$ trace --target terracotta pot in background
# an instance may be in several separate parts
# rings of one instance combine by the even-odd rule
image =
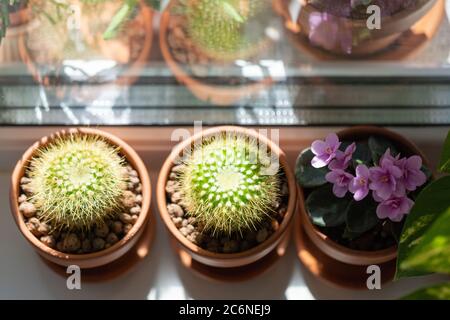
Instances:
[[[158,206],[161,217],[165,224],[172,238],[178,247],[183,249],[195,260],[207,266],[222,268],[232,268],[244,266],[251,264],[260,260],[276,249],[289,229],[296,207],[297,189],[294,175],[288,165],[285,155],[282,150],[270,140],[255,131],[239,127],[227,126],[223,127],[217,127],[205,130],[187,139],[176,146],[163,165],[159,176],[156,190]],[[265,144],[279,157],[281,166],[284,170],[288,184],[289,194],[289,198],[287,206],[287,211],[278,230],[262,243],[246,251],[231,254],[215,253],[204,249],[194,244],[181,234],[174,224],[167,210],[167,204],[165,187],[175,160],[185,149],[190,147],[196,142],[205,137],[211,136],[225,131],[230,132],[234,132],[256,138]]]
[[[151,188],[150,179],[146,167],[139,156],[127,143],[115,136],[100,130],[88,128],[78,128],[74,129],[63,130],[42,138],[31,146],[23,155],[16,165],[12,175],[10,194],[10,205],[14,219],[22,234],[35,250],[45,259],[62,266],[77,265],[81,268],[93,268],[105,265],[118,259],[130,250],[137,242],[148,223],[156,223],[151,218],[150,208],[151,196]],[[143,198],[141,208],[141,212],[137,221],[126,235],[115,244],[108,248],[97,252],[85,254],[69,254],[58,251],[47,246],[31,233],[26,226],[23,216],[19,209],[18,198],[21,193],[20,180],[24,176],[27,165],[38,149],[52,142],[55,138],[67,135],[72,133],[97,136],[101,137],[114,146],[116,146],[120,149],[120,153],[125,157],[127,161],[137,172],[141,181]]]
[[[299,186],[299,191],[298,208],[300,212],[300,221],[307,236],[314,244],[317,248],[330,257],[346,264],[363,266],[372,265],[379,265],[396,259],[397,255],[397,246],[393,246],[382,250],[374,251],[364,251],[351,249],[337,243],[316,228],[311,221],[305,205],[306,200],[302,188]],[[422,158],[425,165],[430,167],[427,159],[418,147],[404,137],[392,131],[380,127],[364,126],[359,127],[355,127],[344,130],[337,133],[341,141],[362,141],[367,139],[371,136],[380,136],[386,138],[391,141],[397,146],[400,153],[404,156],[418,155]]]
[[[285,19],[285,24],[287,28],[299,36],[306,38],[313,45],[337,55],[352,56],[365,56],[376,53],[392,45],[401,35],[412,27],[432,9],[440,0],[429,0],[419,3],[417,7],[408,8],[389,16],[382,17],[382,29],[368,30],[366,19],[355,19],[337,16],[329,13],[319,11],[314,5],[310,4],[302,5],[297,20],[293,21],[289,8],[290,1],[300,1],[298,0],[273,0],[274,9]],[[312,25],[311,18],[315,15],[319,15],[325,13],[327,18],[322,20],[320,28],[324,31],[317,31],[317,25]],[[316,31],[312,32],[314,26]],[[335,34],[330,30],[334,30]]]

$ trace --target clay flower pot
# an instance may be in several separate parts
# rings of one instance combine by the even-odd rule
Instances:
[[[137,80],[140,71],[146,64],[151,51],[153,39],[153,12],[142,0],[138,7],[138,13],[125,23],[122,29],[125,36],[118,34],[116,38],[105,40],[103,34],[117,10],[118,1],[100,3],[103,7],[101,13],[81,9],[72,15],[75,24],[80,25],[78,30],[64,30],[68,17],[62,17],[64,24],[59,21],[55,24],[46,25],[48,22],[46,17],[36,16],[37,24],[36,31],[21,36],[18,40],[19,50],[21,59],[37,83],[45,85],[51,85],[53,81],[59,81],[63,76],[72,81],[80,81],[80,75],[83,82],[87,83],[91,82],[122,85],[131,85]],[[106,63],[103,69],[92,74],[93,67],[85,64],[93,62],[85,57],[93,57]],[[84,4],[80,1],[74,0],[72,4],[78,8],[87,8],[93,4]],[[63,63],[72,60],[82,60],[84,64],[67,65]],[[70,46],[80,47],[84,50],[71,51]],[[65,74],[64,67],[72,70],[71,74]],[[41,37],[41,33],[46,33],[45,37]],[[74,77],[72,74],[82,74]],[[96,66],[101,65],[97,61]],[[71,32],[76,34],[70,36]]]
[[[156,190],[157,196],[158,206],[161,217],[165,224],[176,247],[180,248],[196,261],[206,266],[218,268],[233,268],[246,266],[261,260],[275,250],[288,234],[296,205],[296,197],[297,193],[294,175],[288,165],[285,155],[278,146],[268,139],[255,131],[239,127],[226,126],[222,127],[216,127],[202,131],[183,141],[175,147],[163,165],[159,176]],[[268,147],[279,158],[280,164],[285,174],[288,187],[288,193],[287,210],[282,221],[277,230],[273,233],[263,242],[248,250],[237,253],[215,253],[202,248],[187,239],[179,230],[175,225],[170,216],[167,209],[168,202],[165,187],[175,160],[188,148],[192,146],[203,138],[222,133],[224,132],[237,133],[257,139]]]
[[[397,256],[397,244],[385,249],[373,251],[366,251],[351,249],[339,244],[323,233],[311,222],[305,203],[306,200],[303,188],[299,187],[299,195],[298,208],[300,212],[300,220],[305,234],[314,245],[323,253],[333,259],[348,265],[362,266],[375,265],[380,265],[394,260]],[[422,159],[425,166],[430,167],[428,161],[422,152],[413,143],[402,136],[396,133],[380,127],[363,126],[359,127],[354,127],[336,133],[341,141],[362,141],[366,140],[371,136],[379,136],[385,138],[395,144],[399,152],[404,156],[419,155]]]
[[[421,19],[436,5],[439,0],[419,0],[413,5],[409,7],[401,9],[391,15],[382,15],[381,20],[381,29],[370,30],[367,26],[367,18],[355,18],[347,17],[341,14],[335,9],[327,11],[323,11],[310,2],[302,5],[298,4],[299,8],[298,16],[295,21],[288,8],[291,2],[296,0],[285,0],[279,1],[273,0],[274,9],[285,18],[287,28],[302,37],[308,39],[311,44],[324,50],[339,55],[364,56],[376,53],[392,45],[401,35],[412,27]],[[345,2],[345,6],[350,6],[350,2]]]
[[[185,69],[174,57],[173,51],[169,44],[168,38],[170,31],[170,22],[174,17],[170,11],[179,0],[171,1],[171,3],[162,14],[160,25],[160,48],[165,61],[179,82],[187,86],[192,93],[199,99],[205,101],[221,106],[227,106],[232,105],[243,98],[252,96],[271,85],[273,81],[272,77],[266,76],[257,82],[241,85],[222,85],[210,84],[199,77],[196,77],[188,73]],[[262,45],[258,46],[248,54],[250,56],[255,55],[269,44],[265,41]],[[237,55],[234,60],[245,58]]]
[[[150,207],[151,197],[151,188],[149,176],[145,166],[139,156],[127,143],[115,136],[100,130],[88,128],[77,128],[73,129],[63,130],[42,138],[31,146],[23,155],[16,165],[12,175],[10,191],[10,205],[13,217],[20,231],[36,252],[45,259],[51,262],[62,266],[77,265],[81,268],[89,269],[102,266],[117,260],[129,251],[136,244],[149,222],[154,223],[151,219]],[[23,214],[19,209],[18,198],[21,192],[21,179],[24,175],[29,162],[36,154],[37,150],[51,143],[55,138],[72,134],[98,136],[104,139],[112,145],[117,147],[128,163],[138,173],[142,186],[142,197],[141,212],[138,219],[129,231],[117,242],[106,249],[92,253],[82,254],[72,254],[61,252],[46,245],[30,232],[25,223]]]

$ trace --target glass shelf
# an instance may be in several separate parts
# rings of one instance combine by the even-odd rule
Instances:
[[[226,28],[217,39],[211,36],[216,30],[214,26],[205,25],[196,31],[186,27],[189,16],[202,13],[179,10],[180,4],[173,0],[163,14],[143,6],[135,9],[125,24],[111,40],[104,40],[103,34],[121,2],[112,0],[102,7],[90,8],[79,1],[68,1],[72,12],[49,24],[42,12],[31,7],[29,17],[10,27],[0,46],[0,125],[191,125],[200,119],[206,125],[226,124],[294,126],[370,124],[391,125],[450,125],[450,0],[416,0],[421,4],[408,15],[408,27],[380,47],[378,34],[356,46],[358,36],[352,28],[350,49],[328,45],[330,41],[339,42],[346,31],[327,23],[321,32],[326,35],[326,41],[315,39],[312,31],[305,35],[305,28],[312,27],[312,17],[307,15],[310,25],[305,27],[302,22],[309,9],[296,0],[254,1],[262,5],[253,16],[251,7],[239,13],[249,22],[239,29],[239,38]],[[397,14],[386,20],[382,19],[381,32],[391,37],[391,22],[402,21],[405,15]],[[237,42],[241,48],[238,52],[228,49]],[[387,28],[383,29],[383,20],[388,24]],[[359,54],[360,50],[373,52]],[[101,12],[98,17],[92,12]]]

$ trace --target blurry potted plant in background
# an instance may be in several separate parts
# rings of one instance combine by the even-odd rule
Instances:
[[[441,173],[446,174],[429,185],[419,194],[413,207],[406,220],[400,240],[398,257],[396,278],[415,277],[431,273],[435,273],[450,274],[450,175],[450,132],[445,142],[440,164],[439,169]],[[450,283],[446,283],[422,289],[406,297],[406,299],[450,299]]]
[[[356,127],[333,134],[329,134],[324,141],[320,140],[315,141],[310,148],[301,153],[296,163],[296,176],[301,189],[299,203],[302,225],[306,234],[319,250],[332,258],[345,264],[362,266],[385,263],[394,260],[397,254],[397,243],[405,217],[409,214],[417,194],[431,177],[430,171],[423,165],[424,157],[418,149],[403,137],[381,128],[371,127]]]
[[[220,105],[230,105],[245,96],[249,96],[257,92],[272,81],[260,73],[252,77],[242,77],[242,63],[250,64],[252,60],[264,53],[270,41],[266,33],[270,5],[270,1],[264,0],[259,1],[241,0],[173,0],[163,14],[160,29],[160,46],[165,60],[179,81],[187,85],[198,98]],[[228,76],[222,84],[213,78],[219,75],[211,70],[226,70]],[[241,66],[236,65],[235,60],[241,60]]]
[[[300,0],[273,0],[275,9],[284,16],[288,28],[295,33],[307,39],[313,45],[335,54],[342,55],[362,56],[378,52],[388,47],[396,41],[403,32],[407,31],[436,5],[438,0],[328,0],[308,0],[303,4],[297,3],[298,12],[292,14],[289,5]],[[381,29],[368,29],[368,19],[377,12],[368,9],[372,4],[380,8]]]

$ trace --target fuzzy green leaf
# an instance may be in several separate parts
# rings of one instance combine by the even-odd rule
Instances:
[[[360,201],[351,201],[347,214],[347,227],[351,233],[357,233],[361,234],[375,227],[379,220],[376,214],[376,209],[377,205],[375,201],[368,195],[364,200]]]
[[[328,184],[311,192],[306,201],[306,209],[311,219],[314,224],[323,227],[332,227],[339,226],[345,223],[348,209],[351,200],[349,197],[341,198],[337,198],[332,191],[332,185]]]
[[[402,298],[404,300],[450,300],[450,283],[444,283],[446,284],[441,284],[425,288],[420,289],[413,293]]]
[[[400,240],[397,264],[397,271],[396,278],[422,275],[432,272],[448,271],[450,267],[450,263],[448,259],[450,249],[450,244],[449,240],[450,234],[450,177],[446,176],[428,185],[418,197],[414,206],[407,217]],[[446,252],[449,253],[445,256],[439,256]]]
[[[440,171],[448,173],[450,173],[450,132],[449,132],[445,143],[439,167]]]
[[[311,188],[318,187],[323,185],[327,182],[325,176],[329,170],[326,167],[317,169],[317,168],[312,167],[311,162],[314,156],[311,149],[306,149],[301,153],[297,159],[296,164],[296,168],[295,172],[297,181],[302,187],[307,188]]]
[[[391,154],[395,157],[398,153],[398,151],[394,144],[386,138],[378,136],[371,136],[368,140],[368,145],[372,155],[372,157],[374,164],[378,165],[380,159],[385,153],[387,149],[390,149]]]

